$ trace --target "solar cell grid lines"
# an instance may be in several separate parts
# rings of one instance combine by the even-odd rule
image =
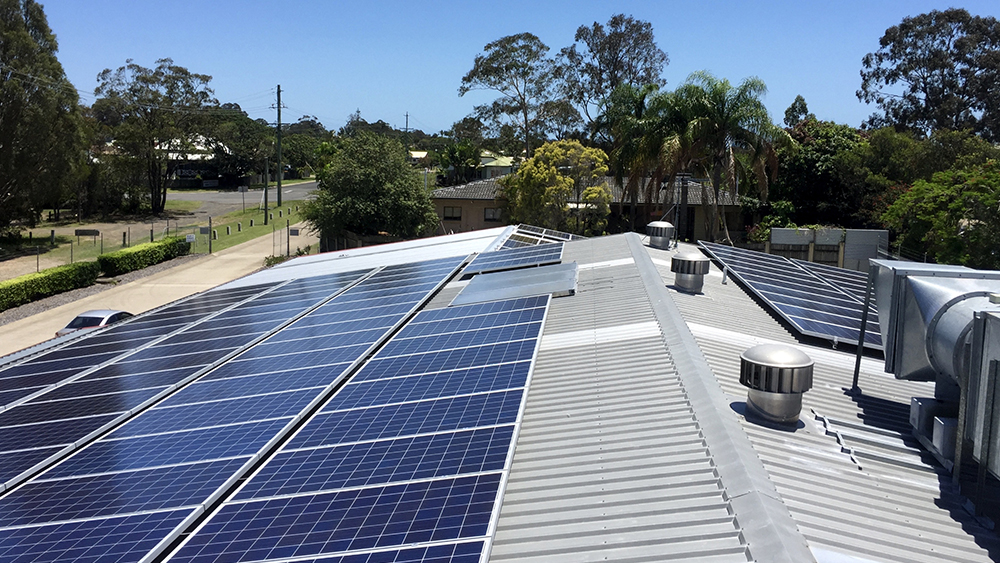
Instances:
[[[467,275],[549,264],[562,262],[563,243],[553,243],[536,246],[482,253],[477,256],[462,272]]]
[[[508,424],[516,421],[523,393],[521,389],[504,391],[367,407],[353,407],[342,411],[336,399],[327,406],[293,437],[285,449],[294,449],[427,433],[444,432],[466,428]]]
[[[352,487],[362,487],[396,482],[503,470],[513,432],[513,425],[448,433],[407,437],[386,441],[363,442],[336,446],[289,451],[279,454],[236,495],[235,500],[257,499],[282,495],[323,492]]]
[[[205,498],[221,486],[243,465],[250,461],[250,457],[244,457],[184,465],[81,477],[37,481],[20,488],[0,499],[0,528],[75,519],[168,508],[179,508],[190,504],[192,498]]]
[[[205,560],[252,561],[376,549],[386,547],[484,536],[488,527],[500,482],[500,473],[411,483],[225,505],[220,512],[207,522],[171,560],[181,562]],[[253,537],[239,542],[228,540],[243,535]]]
[[[349,550],[355,557],[368,558],[362,551],[420,548],[407,543],[473,541],[482,549],[499,490],[501,472],[506,469],[544,314],[550,298],[546,297],[450,308],[450,312],[429,311],[419,313],[355,375],[269,460],[170,557],[170,561],[246,560],[317,555],[335,556]],[[446,519],[427,518],[428,510],[450,514]],[[309,523],[304,533],[291,522]],[[532,320],[510,324],[510,320]]]
[[[29,561],[44,561],[54,563],[89,561],[137,561],[159,544],[169,532],[176,528],[192,515],[193,509],[187,508],[119,517],[114,517],[67,522],[44,526],[0,529],[0,560],[16,562]]]
[[[851,344],[859,343],[863,301],[856,293],[857,275],[841,269],[818,265],[807,265],[778,256],[701,241],[701,245],[745,286],[763,300],[802,334]],[[863,345],[881,350],[881,338],[877,324],[877,313],[872,309]]]

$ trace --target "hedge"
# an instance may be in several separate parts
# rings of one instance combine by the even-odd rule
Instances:
[[[101,269],[106,276],[113,277],[129,272],[142,269],[188,253],[190,249],[190,244],[180,237],[170,237],[158,242],[147,243],[101,255],[97,259]]]
[[[5,310],[49,296],[94,284],[101,271],[101,266],[96,262],[78,262],[72,264],[51,268],[39,273],[30,274],[0,282],[0,311]]]

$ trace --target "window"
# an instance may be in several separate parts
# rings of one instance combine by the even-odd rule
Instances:
[[[452,220],[454,221],[461,220],[461,207],[451,207],[445,206],[443,213],[443,220]]]
[[[495,222],[500,221],[500,208],[484,208],[484,220],[487,222]]]

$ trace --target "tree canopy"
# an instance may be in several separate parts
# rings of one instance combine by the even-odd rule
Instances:
[[[597,116],[593,112],[600,111],[613,91],[622,84],[638,87],[650,84],[662,87],[666,83],[662,76],[663,69],[669,62],[668,55],[657,46],[651,23],[618,13],[611,17],[605,26],[596,21],[590,26],[580,26],[576,31],[574,44],[561,50],[559,57],[560,87],[566,97],[576,105],[591,125]]]
[[[868,120],[871,127],[891,126],[914,129],[925,134],[941,129],[951,130],[972,129],[992,141],[1000,141],[1000,90],[995,86],[1000,80],[1000,23],[993,17],[972,16],[964,9],[952,8],[904,18],[900,24],[889,28],[880,40],[880,49],[863,57],[862,84],[856,95],[861,101],[877,104],[883,113],[874,115]]]
[[[952,169],[934,174],[930,180],[919,180],[896,200],[885,214],[885,221],[900,233],[903,247],[914,249],[924,248],[934,260],[944,263],[963,264],[974,268],[1000,269],[1000,215],[997,211],[1000,206],[1000,162],[992,160],[964,169]]]
[[[0,0],[0,234],[5,234],[16,220],[33,224],[40,217],[42,206],[59,206],[83,166],[84,140],[76,91],[67,79],[56,57],[57,41],[49,27],[41,5],[31,0]]]
[[[386,234],[403,237],[415,237],[432,231],[438,222],[428,193],[423,189],[423,181],[408,163],[408,155],[402,144],[393,139],[363,131],[353,136],[340,139],[325,168],[317,174],[318,187],[316,199],[306,205],[304,214],[315,230],[326,236],[334,236],[344,230],[361,235]]]
[[[100,120],[111,129],[116,151],[133,159],[140,164],[142,177],[149,190],[150,208],[153,213],[163,212],[166,199],[165,183],[171,171],[168,166],[172,155],[183,157],[193,148],[199,136],[204,134],[210,113],[206,110],[217,107],[218,103],[208,85],[211,79],[208,75],[194,73],[166,58],[156,61],[156,68],[147,68],[128,60],[125,65],[115,70],[106,69],[99,74],[94,109]]]
[[[555,88],[557,75],[555,62],[548,54],[549,48],[536,36],[529,32],[504,37],[486,44],[483,54],[475,56],[473,68],[463,77],[458,95],[462,96],[473,90],[490,90],[501,94],[493,103],[476,106],[475,113],[498,135],[504,125],[512,125],[517,131],[526,158],[531,156],[534,147],[538,145],[550,131],[578,121],[579,116],[568,100],[559,97]]]
[[[546,142],[513,174],[504,177],[501,181],[501,198],[505,202],[506,214],[512,222],[526,223],[554,229],[590,235],[603,234],[609,209],[611,194],[604,181],[594,182],[607,173],[607,157],[601,149],[583,147],[578,140]],[[573,214],[570,204],[571,200],[579,212]]]

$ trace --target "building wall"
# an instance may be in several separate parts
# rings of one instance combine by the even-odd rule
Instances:
[[[494,200],[434,199],[435,209],[439,219],[439,230],[445,233],[462,232],[492,228],[503,225],[503,221],[486,221],[486,209],[495,209],[499,214],[499,206]],[[454,214],[454,209],[460,209],[460,219],[451,218]],[[446,219],[446,207],[451,211]]]

